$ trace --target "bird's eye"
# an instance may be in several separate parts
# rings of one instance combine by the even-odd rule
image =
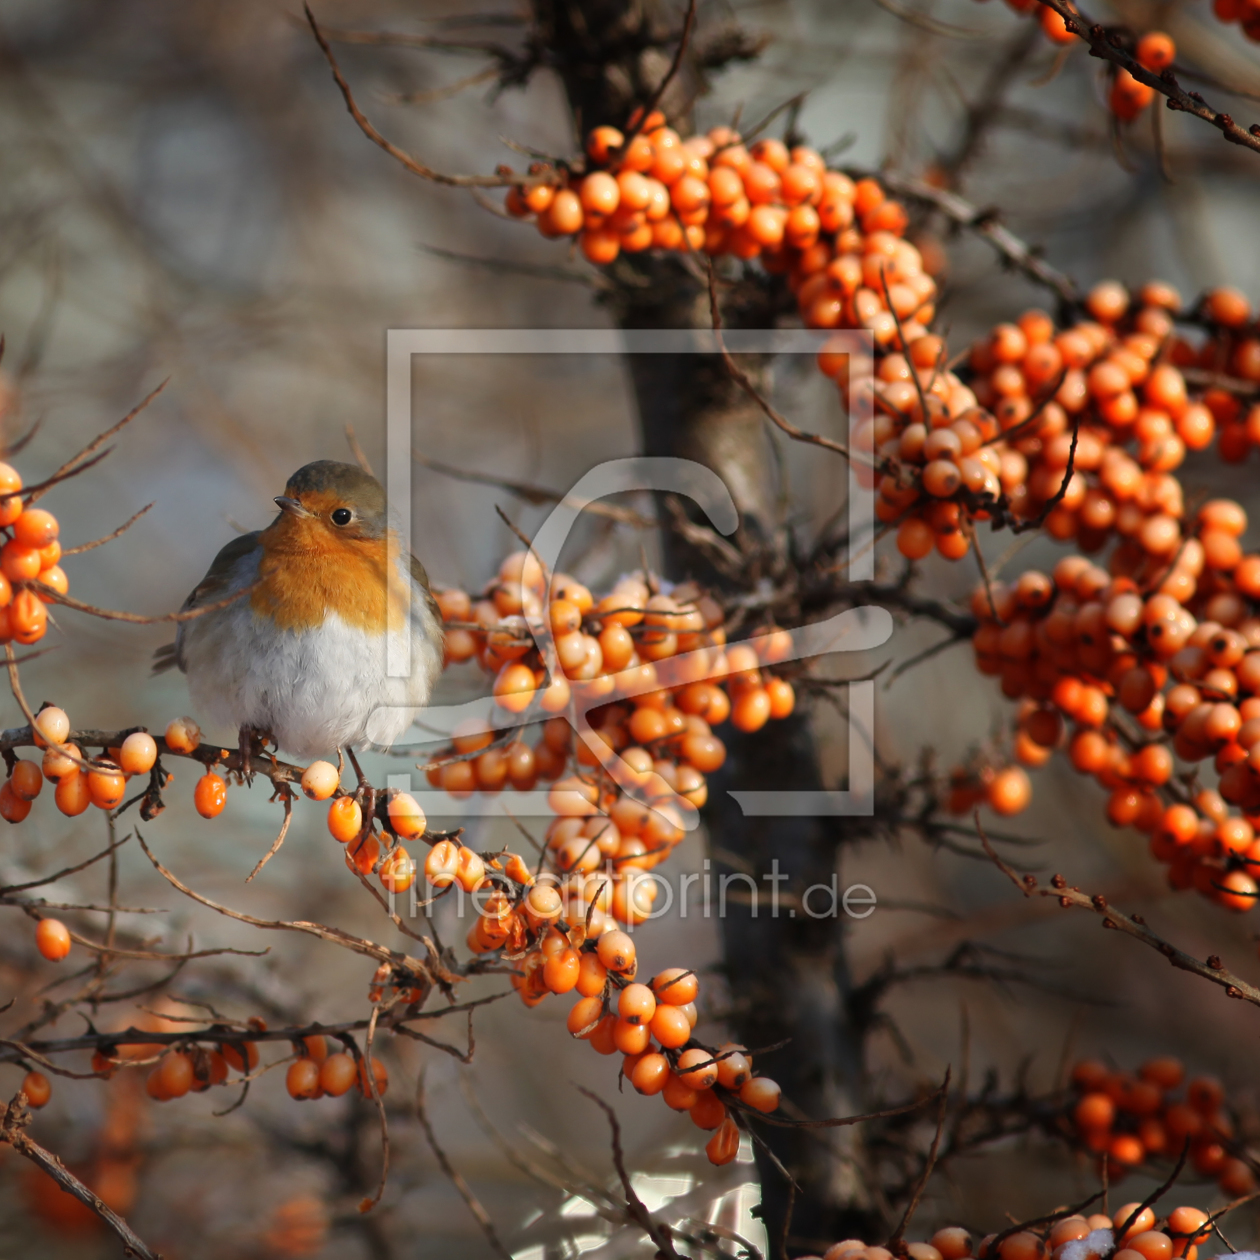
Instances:
[[[353,513],[348,509],[343,507],[335,510],[331,514],[331,519],[333,523],[339,526],[344,526],[350,523],[353,517]]]

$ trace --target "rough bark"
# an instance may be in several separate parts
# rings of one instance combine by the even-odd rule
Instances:
[[[770,883],[760,877],[776,869],[789,875],[781,891],[829,882],[836,867],[844,820],[744,818],[727,787],[815,790],[822,786],[815,736],[807,715],[800,712],[751,737],[723,731],[729,759],[714,780],[705,819],[713,852],[714,908],[721,876],[747,869],[757,880],[762,902],[755,917],[750,906],[729,902],[721,925],[733,1027],[750,1048],[791,1038],[790,1046],[759,1061],[762,1069],[781,1083],[786,1098],[811,1118],[845,1114],[860,1107],[863,1041],[848,1012],[850,985],[841,921],[769,912]],[[716,471],[727,484],[741,513],[741,543],[767,568],[782,563],[778,476],[763,414],[731,380],[720,359],[693,355],[632,355],[628,366],[636,398],[644,454],[695,459]],[[635,0],[596,0],[578,7],[560,0],[534,0],[539,30],[580,125],[623,124],[632,106],[650,96],[669,57],[642,50],[652,16]],[[762,1128],[768,1145],[799,1181],[791,1229],[794,1255],[873,1224],[854,1159],[859,1154],[853,1129],[837,1130],[825,1137],[793,1130]],[[623,258],[610,273],[619,282],[609,299],[615,319],[624,328],[708,328],[708,292],[679,258]],[[777,1255],[789,1208],[789,1186],[760,1149],[764,1218]],[[732,326],[771,328],[781,293],[752,286],[725,316]],[[723,584],[702,555],[670,533],[663,539],[669,577]],[[692,63],[680,78],[694,88],[703,72]],[[677,30],[676,25],[657,18],[657,29]]]

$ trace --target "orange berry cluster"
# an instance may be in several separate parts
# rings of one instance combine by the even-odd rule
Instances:
[[[549,994],[579,993],[565,1023],[570,1033],[603,1055],[622,1054],[621,1074],[641,1095],[659,1095],[673,1111],[687,1111],[698,1128],[714,1133],[704,1149],[713,1165],[728,1164],[738,1153],[740,1131],[733,1114],[736,1106],[771,1113],[779,1106],[780,1089],[772,1079],[753,1075],[752,1058],[744,1047],[729,1042],[713,1049],[694,1038],[699,987],[695,973],[678,968],[665,969],[646,984],[635,980],[638,963],[632,938],[606,920],[602,932],[591,923],[592,904],[585,917],[571,909],[567,914],[556,889],[535,885],[524,900],[522,909],[527,921],[542,933],[535,946],[519,956],[519,971],[512,982],[527,1006],[534,1006]]]
[[[74,744],[67,741],[72,727],[65,711],[55,706],[46,705],[36,713],[33,731],[35,745],[45,750],[41,763],[17,758],[8,758],[9,775],[0,790],[0,816],[14,824],[28,817],[34,800],[39,796],[45,780],[55,784],[54,799],[58,810],[69,816],[78,816],[91,805],[110,811],[122,804],[128,779],[134,775],[148,774],[157,760],[158,750],[155,740],[143,730],[130,733],[120,745],[95,758],[88,757]]]
[[[1213,0],[1213,11],[1217,19],[1225,23],[1238,23],[1248,39],[1254,42],[1260,42],[1260,4],[1253,0]]]
[[[0,463],[0,629],[0,643],[34,644],[44,637],[47,627],[47,605],[52,599],[31,588],[28,583],[40,583],[63,595],[68,592],[68,578],[59,565],[62,551],[59,541],[59,524],[55,516],[43,509],[27,506],[21,497],[22,481],[20,474],[8,464]]]
[[[1223,1193],[1232,1198],[1251,1193],[1257,1187],[1254,1175],[1248,1163],[1230,1155],[1227,1145],[1235,1132],[1232,1121],[1223,1108],[1224,1092],[1219,1081],[1211,1077],[1196,1077],[1185,1083],[1184,1096],[1175,1096],[1185,1077],[1184,1067],[1176,1058],[1162,1057],[1143,1063],[1136,1074],[1113,1070],[1099,1060],[1082,1060],[1073,1067],[1072,1082],[1076,1095],[1067,1112],[1075,1137],[1089,1150],[1106,1159],[1112,1180],[1153,1158],[1178,1158],[1188,1142],[1191,1165],[1203,1176],[1215,1179]]]
[[[1216,413],[1207,401],[1192,401],[1184,374],[1169,358],[1198,359],[1198,352],[1171,336],[1178,294],[1163,283],[1144,286],[1135,305],[1122,285],[1104,281],[1086,299],[1087,318],[1060,332],[1042,310],[1027,311],[1016,323],[1001,323],[970,352],[970,386],[940,370],[945,345],[931,333],[912,343],[908,355],[887,354],[876,369],[876,417],[854,434],[854,448],[877,455],[885,472],[858,468],[867,484],[879,486],[876,516],[889,524],[900,521],[896,543],[906,558],[921,559],[933,549],[954,560],[968,553],[968,520],[1037,521],[1057,541],[1075,540],[1083,551],[1097,551],[1117,533],[1127,550],[1168,558],[1182,543],[1183,488],[1172,474],[1190,451],[1207,448],[1217,430]],[[926,402],[930,423],[921,419]]]
[[[1105,1214],[1063,1216],[1039,1230],[1025,1229],[987,1235],[976,1244],[968,1230],[955,1226],[939,1229],[928,1242],[909,1242],[905,1248],[910,1260],[1020,1260],[1100,1260],[1108,1254],[1114,1260],[1196,1260],[1198,1245],[1206,1241],[1212,1231],[1207,1212],[1191,1207],[1177,1207],[1162,1221],[1150,1207],[1144,1208],[1137,1202],[1123,1206],[1112,1217]],[[801,1257],[806,1260],[892,1260],[890,1250],[851,1239],[834,1244],[819,1257]]]
[[[1011,585],[977,586],[971,602],[979,623],[972,642],[979,672],[1000,678],[1004,695],[1021,701],[1015,755],[1025,766],[1041,765],[1063,747],[1076,770],[1092,776],[1110,792],[1106,813],[1112,824],[1146,831],[1153,856],[1169,865],[1168,880],[1177,889],[1193,887],[1230,910],[1250,910],[1260,889],[1255,877],[1260,858],[1260,617],[1260,554],[1243,555],[1238,540],[1247,526],[1243,509],[1231,500],[1213,500],[1199,509],[1194,532],[1168,560],[1121,546],[1112,555],[1110,573],[1081,556],[1064,557],[1050,576],[1030,570]],[[1193,790],[1177,772],[1178,760],[1190,768],[1210,758],[1219,786]]]

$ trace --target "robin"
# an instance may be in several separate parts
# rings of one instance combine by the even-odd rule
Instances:
[[[360,745],[390,746],[410,727],[417,709],[426,704],[443,661],[443,624],[423,566],[403,549],[388,524],[384,491],[375,478],[353,465],[321,460],[298,469],[275,502],[281,510],[269,527],[243,535],[224,546],[182,607],[189,611],[253,588],[248,594],[180,624],[175,643],[158,650],[155,673],[177,665],[186,675],[197,710],[238,729],[245,774],[256,738],[268,737],[293,756],[310,757]],[[387,645],[406,651],[409,638],[410,670],[403,678],[387,673]],[[399,559],[390,566],[390,548]]]

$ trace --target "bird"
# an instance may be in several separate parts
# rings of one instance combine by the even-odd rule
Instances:
[[[355,746],[389,747],[411,726],[417,710],[427,704],[443,662],[443,622],[422,564],[403,547],[388,518],[384,490],[375,478],[355,465],[321,459],[299,468],[274,500],[280,511],[268,527],[239,536],[221,549],[181,611],[208,610],[179,624],[175,642],[157,650],[154,671],[181,669],[198,712],[238,731],[243,774],[248,778],[254,740],[270,738],[279,750],[303,759],[348,751],[353,761]],[[406,676],[390,676],[390,645],[394,661],[410,659]]]

